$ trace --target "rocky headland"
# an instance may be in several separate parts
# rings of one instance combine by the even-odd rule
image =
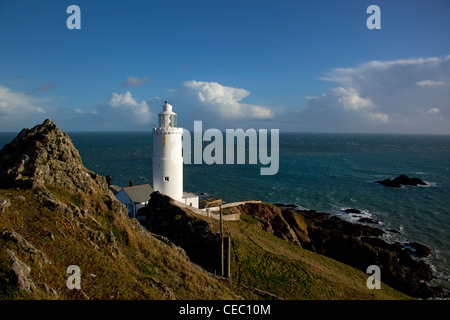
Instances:
[[[430,254],[430,249],[418,243],[387,243],[380,238],[385,231],[359,223],[351,223],[325,213],[309,210],[300,210],[294,205],[252,203],[226,209],[223,213],[239,213],[242,221],[226,223],[225,232],[232,238],[233,282],[228,282],[214,275],[218,260],[218,222],[180,207],[170,198],[157,192],[153,193],[147,206],[138,211],[137,220],[129,218],[126,209],[109,190],[105,178],[85,168],[78,152],[68,137],[50,119],[31,129],[23,129],[12,142],[4,146],[0,153],[0,297],[6,299],[277,299],[281,297],[289,299],[405,299],[407,295],[420,298],[447,297],[444,290],[426,285],[433,277],[430,267],[419,258]],[[366,268],[370,265],[377,265],[381,268],[382,282],[399,291],[388,289],[369,291],[365,285]],[[83,271],[82,290],[70,290],[66,285],[67,275],[66,268],[71,265],[79,265]]]
[[[235,212],[239,211],[243,214],[250,214],[258,216],[261,220],[260,227],[264,230],[303,248],[332,258],[364,271],[371,265],[377,265],[381,268],[382,281],[393,287],[414,297],[425,298],[435,297],[448,298],[448,292],[441,288],[429,286],[427,283],[435,277],[430,266],[420,258],[428,257],[431,253],[431,249],[424,245],[416,242],[395,243],[389,243],[380,238],[386,231],[363,224],[348,222],[336,216],[313,210],[307,210],[295,209],[293,205],[285,206],[281,204],[275,205],[263,203],[261,204],[247,204],[231,209]],[[359,213],[358,209],[348,209],[347,213]]]
[[[0,156],[0,299],[44,299],[49,300],[66,299],[126,299],[239,299],[243,297],[253,299],[259,297],[255,293],[235,288],[191,262],[184,250],[160,235],[153,234],[146,230],[134,219],[129,219],[126,207],[119,202],[108,188],[105,178],[85,168],[79,154],[67,134],[63,132],[49,119],[31,129],[23,129],[14,140],[2,148]],[[68,288],[68,266],[77,265],[81,271],[81,289]]]

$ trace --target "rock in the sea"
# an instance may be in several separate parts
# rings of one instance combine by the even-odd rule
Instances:
[[[406,175],[402,174],[392,180],[388,179],[376,181],[376,183],[378,183],[388,187],[399,188],[401,188],[403,184],[404,185],[416,186],[421,185],[426,185],[428,184],[418,178],[414,177],[411,178]]]
[[[379,220],[371,218],[365,217],[361,217],[363,218],[360,218],[356,221],[363,223],[378,224],[380,223]]]
[[[431,255],[431,249],[426,246],[423,244],[416,242],[408,242],[404,244],[404,249],[414,255],[418,257],[427,257]]]
[[[348,208],[343,211],[346,213],[358,214],[362,212],[361,211],[357,209],[349,208]]]

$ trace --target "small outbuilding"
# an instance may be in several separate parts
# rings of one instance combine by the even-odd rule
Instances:
[[[150,197],[151,193],[153,192],[153,188],[148,184],[141,184],[143,185],[132,186],[126,187],[121,189],[116,195],[117,200],[118,200],[127,207],[130,218],[135,218],[138,210],[148,204]]]

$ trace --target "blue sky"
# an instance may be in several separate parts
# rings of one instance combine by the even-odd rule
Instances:
[[[277,128],[282,131],[327,132],[450,133],[450,1],[439,0],[425,1],[374,0],[260,1],[239,0],[111,1],[49,1],[0,0],[0,131],[17,131],[24,127],[31,127],[49,117],[64,131],[149,131],[165,99],[169,100],[179,115],[179,123],[191,130],[194,120],[203,120],[203,127],[230,128]],[[81,30],[69,30],[66,26],[67,6],[77,4],[81,10]],[[374,4],[381,8],[381,30],[370,30],[366,27],[367,7]]]

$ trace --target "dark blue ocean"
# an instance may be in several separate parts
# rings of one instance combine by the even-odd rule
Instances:
[[[361,215],[380,220],[379,228],[399,230],[399,234],[387,233],[386,241],[417,241],[435,249],[429,261],[433,266],[440,280],[438,284],[450,288],[450,136],[414,135],[332,134],[280,133],[279,172],[272,176],[260,176],[260,165],[188,165],[184,164],[184,191],[220,198],[227,202],[251,199],[273,202],[293,203],[302,207],[332,213],[349,220],[357,220],[351,215],[342,211],[346,208],[354,208],[362,211]],[[152,133],[69,133],[87,168],[103,176],[111,175],[115,184],[125,186],[133,179],[134,184],[152,183]],[[401,189],[387,188],[373,182],[395,177],[401,174],[417,177],[427,182],[429,187],[405,187]],[[16,134],[2,133],[0,137],[0,146],[12,139]]]

